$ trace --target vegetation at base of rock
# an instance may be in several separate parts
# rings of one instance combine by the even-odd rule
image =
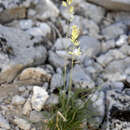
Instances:
[[[67,95],[65,90],[60,89],[59,94],[59,104],[52,106],[48,109],[52,116],[50,118],[47,122],[47,128],[50,130],[82,130],[83,128],[87,128],[87,120],[88,120],[95,114],[90,110],[89,109],[89,104],[92,103],[90,99],[89,98],[86,102],[86,96],[90,94],[92,91],[93,90],[88,90],[78,89],[74,92],[71,91],[71,96],[68,103],[68,95]]]

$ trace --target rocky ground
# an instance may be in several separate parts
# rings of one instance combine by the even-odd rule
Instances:
[[[69,24],[68,23],[70,16],[66,9],[61,6],[61,1],[55,0],[54,1],[48,0],[0,0],[0,130],[42,130],[42,123],[45,118],[43,115],[43,106],[47,104],[58,104],[58,97],[55,91],[64,84],[63,77],[63,69],[64,65],[70,66],[71,58],[65,50],[71,46],[71,44],[67,38],[66,40],[66,33],[68,33]],[[96,123],[90,125],[95,129],[104,130],[130,130],[130,116],[129,118],[130,110],[130,13],[125,11],[129,11],[130,7],[130,1],[126,0],[124,3],[119,1],[117,5],[110,0],[107,0],[108,3],[101,3],[95,0],[89,0],[90,3],[83,0],[74,0],[73,5],[75,8],[75,17],[71,24],[77,24],[80,28],[80,36],[79,38],[82,55],[76,58],[77,63],[75,65],[72,74],[72,80],[75,88],[88,88],[101,87],[94,95],[91,99],[94,101],[93,106],[98,112],[93,119]],[[70,71],[69,66],[67,71],[69,76]],[[102,4],[105,8],[98,6]],[[110,11],[109,9],[115,10],[117,11]],[[92,3],[94,1],[96,5]]]

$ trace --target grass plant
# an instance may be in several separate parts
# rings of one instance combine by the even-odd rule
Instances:
[[[59,102],[57,105],[51,106],[48,110],[51,116],[46,123],[46,130],[82,130],[85,128],[87,128],[87,120],[93,116],[94,115],[89,108],[89,105],[91,102],[89,95],[94,91],[91,89],[75,89],[73,92],[72,87],[72,72],[71,70],[70,75],[69,85],[70,86],[66,87],[66,70],[67,66],[65,66],[64,69],[65,70],[64,75],[64,86],[60,86],[63,87],[59,89]],[[71,31],[71,35],[70,38],[69,38],[73,46],[68,52],[68,55],[69,53],[72,57],[71,68],[72,71],[74,65],[74,58],[81,55],[81,51],[79,46],[80,44],[78,40],[77,40],[79,36],[80,32],[78,27],[76,25],[72,25],[74,26],[70,27]],[[71,16],[70,22],[73,20],[74,16],[74,7],[71,5],[73,0],[65,0],[67,1],[63,1],[63,6],[69,9]],[[66,89],[67,88],[69,89]]]

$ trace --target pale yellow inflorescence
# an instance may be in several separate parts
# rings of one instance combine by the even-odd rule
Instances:
[[[80,44],[78,40],[77,40],[79,36],[80,32],[80,31],[77,25],[73,25],[72,27],[71,38],[70,39],[73,44],[73,46],[72,51],[69,51],[68,53],[73,56],[77,56],[81,55],[81,51],[79,46]],[[74,11],[74,7],[71,5],[73,0],[66,0],[66,3],[64,0],[62,4],[64,7],[68,7],[69,9],[69,13],[71,14],[71,18],[70,22],[74,17],[73,18]]]

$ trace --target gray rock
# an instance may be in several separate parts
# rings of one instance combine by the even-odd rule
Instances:
[[[69,61],[58,55],[52,51],[49,51],[49,63],[55,67],[55,68],[59,67],[62,68],[69,63]]]
[[[103,65],[107,65],[108,64],[114,60],[117,60],[124,59],[126,56],[118,50],[116,49],[112,49],[114,50],[109,50],[106,54],[99,56],[97,59],[98,62]]]
[[[111,128],[115,130],[118,128],[120,129],[124,128],[128,130],[130,125],[130,124],[127,120],[127,115],[126,118],[123,114],[124,111],[129,112],[130,110],[129,102],[130,100],[129,89],[125,89],[121,92],[113,91],[114,90],[108,91],[107,92],[107,97],[106,95],[107,104],[108,112],[107,117],[108,123],[107,128]],[[122,113],[119,117],[119,112],[118,112],[119,110],[121,114]],[[116,119],[112,118],[114,117],[118,117]],[[114,116],[111,115],[115,114],[114,115]],[[122,119],[124,120],[119,120]],[[115,128],[114,126],[115,123]]]
[[[124,0],[126,1],[118,0],[87,0],[94,3],[95,3],[104,7],[111,10],[117,10],[115,11],[119,10],[126,11],[130,11],[130,0]]]
[[[52,93],[48,99],[47,98],[46,105],[57,105],[59,102],[59,97],[57,95],[53,94]]]
[[[11,1],[6,0],[2,1],[4,0],[0,1],[1,5],[0,10],[0,23],[1,23],[9,22],[16,19],[22,19],[26,17],[26,13],[27,9],[28,8],[32,5],[37,5],[35,4],[39,3],[39,0],[9,0]]]
[[[32,99],[28,98],[23,107],[23,112],[21,112],[25,115],[29,115],[29,113],[30,113],[32,109],[31,104],[31,100]]]
[[[48,98],[49,96],[45,89],[42,88],[37,86],[34,86],[33,89],[33,94],[31,100],[33,110],[34,108],[36,111],[40,111],[43,107],[43,106]]]
[[[130,85],[130,76],[127,76],[126,80]]]
[[[102,52],[106,52],[110,49],[116,48],[115,47],[115,40],[109,40],[101,43],[101,46],[102,50],[101,48]]]
[[[103,19],[105,12],[105,10],[101,7],[95,5],[87,2],[83,0],[75,0],[73,3],[76,8],[76,9],[80,9],[82,11],[80,12],[84,12],[82,14],[88,18],[90,18],[97,23],[98,23]],[[93,13],[94,12],[96,13]]]
[[[123,46],[124,44],[128,44],[127,43],[128,36],[126,35],[121,35],[120,37],[116,42],[116,46],[119,47]]]
[[[17,117],[15,117],[14,122],[20,129],[26,130],[30,130],[31,129],[31,125],[27,120]]]
[[[125,70],[129,67],[130,63],[130,58],[129,57],[121,60],[117,60],[116,62],[116,60],[112,62],[106,67],[105,71],[110,73],[114,73],[118,72],[125,73]]]
[[[107,39],[114,39],[120,36],[121,35],[126,33],[126,26],[123,24],[119,23],[117,24],[113,24],[109,26],[107,26],[107,27],[102,29],[102,33],[105,37]]]
[[[33,25],[33,21],[30,19],[26,20],[21,20],[19,23],[22,30],[23,28],[23,30],[31,28]]]
[[[92,80],[84,71],[79,65],[77,65],[73,68],[72,73],[72,83],[76,86],[74,87],[81,88],[94,88],[95,86],[95,84]]]
[[[57,7],[55,5],[51,0],[41,0],[39,4],[36,6],[36,10],[38,15],[37,14],[37,18],[41,20],[45,20],[49,18],[53,18],[52,19],[57,17],[59,15],[59,11]]]
[[[16,95],[16,96],[13,97],[12,102],[13,105],[21,105],[25,103],[25,98],[24,98],[21,96]]]
[[[25,66],[36,65],[43,63],[46,59],[46,55],[47,51],[46,50],[43,46],[39,46],[35,48],[33,45],[34,44],[32,40],[31,42],[29,35],[25,34],[26,33],[17,29],[5,27],[4,26],[0,26],[0,38],[2,46],[2,50],[0,54],[0,68],[2,69],[2,73],[0,73],[0,83],[3,82],[9,82],[13,80],[19,71],[23,69]]]
[[[123,90],[124,86],[125,85],[121,82],[112,82],[111,85],[112,89],[116,89],[116,90],[121,92]]]
[[[100,53],[100,49],[101,49],[100,47],[100,43],[96,38],[87,36],[81,36],[79,40],[80,44],[80,46],[82,53],[86,55],[91,57],[94,56],[95,56]]]
[[[31,122],[36,123],[42,121],[43,121],[44,118],[43,113],[35,111],[31,111],[30,116],[31,117],[29,117]]]
[[[54,74],[52,77],[51,83],[50,88],[51,86],[51,91],[55,90],[55,89],[63,86],[64,85],[63,76],[60,74]]]
[[[71,43],[69,39],[65,38],[58,38],[55,43],[54,47],[56,50],[60,50],[69,48],[71,45]]]
[[[10,126],[8,121],[0,114],[0,127],[4,129],[8,129],[6,130],[10,129]]]
[[[84,12],[86,17],[89,18],[90,18],[97,23],[98,23],[103,19],[105,14],[105,10],[101,7],[94,5],[95,4],[85,3],[87,4],[82,4],[83,7],[85,12]]]
[[[121,47],[120,50],[122,53],[128,56],[130,56],[130,52],[129,49],[130,51],[130,46],[129,45],[125,45]]]
[[[94,128],[98,128],[99,126],[102,122],[104,118],[105,114],[105,96],[103,92],[101,91],[102,92],[97,92],[92,95],[91,100],[92,101],[90,105],[89,103],[90,107],[89,105],[90,108],[89,108],[92,114],[94,112],[95,113],[94,117],[93,117],[89,120],[88,121],[92,127],[93,125]]]

